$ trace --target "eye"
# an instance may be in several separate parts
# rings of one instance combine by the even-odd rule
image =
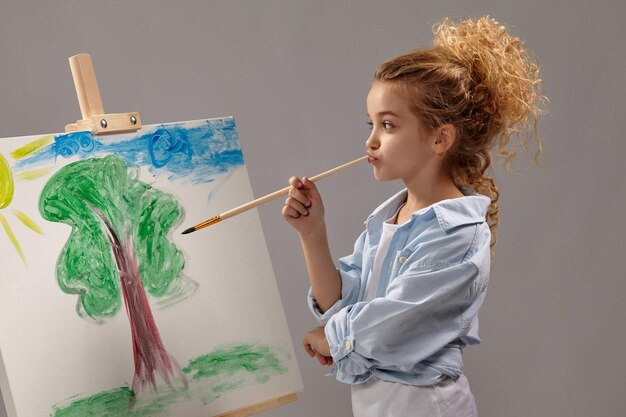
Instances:
[[[382,124],[383,129],[390,129],[394,127],[389,121],[384,121]]]
[[[366,122],[366,123],[371,131],[373,128],[373,122],[371,121],[370,121]]]

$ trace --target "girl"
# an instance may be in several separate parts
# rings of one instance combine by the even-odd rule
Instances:
[[[490,150],[496,146],[508,165],[515,153],[507,148],[510,139],[527,130],[541,150],[535,126],[544,97],[539,91],[541,82],[537,65],[531,61],[519,38],[508,35],[506,28],[488,17],[456,23],[447,19],[436,27],[434,47],[401,55],[379,66],[366,101],[371,133],[365,144],[376,180],[402,180],[406,188],[376,208],[365,222],[365,230],[356,241],[353,254],[339,260],[339,269],[334,266],[327,241],[322,199],[315,185],[306,178],[290,178],[291,189],[281,214],[299,232],[311,285],[308,304],[322,326],[308,333],[303,340],[306,351],[325,365],[333,364],[338,381],[352,384],[352,405],[355,416],[476,416],[476,407],[462,368],[462,348],[479,342],[477,313],[485,297],[498,217],[498,189],[487,173],[492,161]]]

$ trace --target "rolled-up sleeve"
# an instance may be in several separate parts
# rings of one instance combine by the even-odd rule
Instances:
[[[385,297],[376,298],[368,302],[360,302],[346,306],[338,311],[326,322],[325,331],[337,371],[338,380],[342,374],[361,381],[367,379],[373,367],[384,368],[388,366],[408,373],[418,364],[460,337],[473,317],[466,317],[467,312],[472,313],[477,309],[470,309],[478,295],[473,291],[480,276],[479,269],[473,262],[463,262],[458,264],[438,268],[412,266],[390,283]]]
[[[357,302],[361,285],[362,263],[362,255],[366,237],[366,233],[364,231],[355,242],[353,254],[339,259],[339,266],[337,269],[341,282],[341,299],[338,301],[326,311],[322,313],[310,287],[307,300],[310,309],[317,320],[324,326],[333,315],[348,306]]]

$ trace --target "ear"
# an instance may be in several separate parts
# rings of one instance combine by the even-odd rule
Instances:
[[[453,125],[449,124],[445,124],[438,127],[435,131],[435,135],[433,145],[433,150],[438,154],[443,154],[449,150],[453,145],[456,139],[457,134],[457,130]]]

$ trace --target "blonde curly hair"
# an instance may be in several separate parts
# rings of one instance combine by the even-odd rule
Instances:
[[[492,162],[491,150],[497,146],[498,153],[503,156],[506,169],[510,171],[510,163],[516,153],[509,145],[525,148],[533,136],[537,146],[535,161],[539,162],[541,143],[537,129],[537,119],[543,112],[548,99],[541,92],[542,81],[539,77],[539,66],[524,47],[520,39],[509,34],[507,29],[489,16],[471,19],[456,23],[447,18],[432,28],[436,38],[431,49],[420,49],[391,59],[378,67],[374,75],[375,81],[390,82],[397,92],[409,101],[413,112],[432,129],[445,124],[452,124],[457,129],[457,139],[446,155],[444,165],[457,185],[467,185],[492,200],[485,218],[492,232],[492,249],[496,242],[495,229],[499,222],[499,190],[489,172]]]

